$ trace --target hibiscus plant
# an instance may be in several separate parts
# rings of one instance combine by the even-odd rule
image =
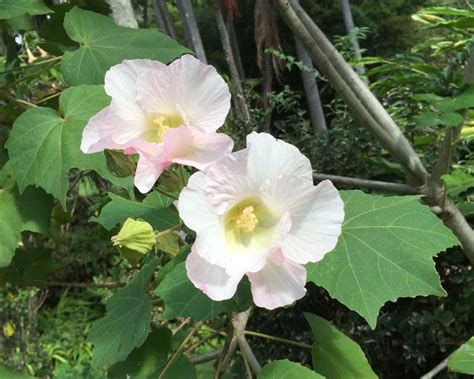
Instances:
[[[408,174],[408,184],[399,184],[410,194],[398,196],[352,190],[338,190],[332,181],[316,176],[308,159],[296,146],[247,124],[235,124],[247,134],[245,148],[235,149],[233,139],[225,133],[239,115],[230,116],[232,95],[227,83],[214,67],[197,59],[191,51],[156,30],[134,30],[116,25],[105,16],[75,7],[64,13],[64,28],[69,46],[57,42],[43,64],[60,63],[60,72],[68,87],[58,95],[57,103],[32,104],[26,101],[17,102],[21,110],[0,149],[9,157],[0,163],[0,281],[43,287],[55,284],[53,271],[44,269],[38,252],[28,251],[29,239],[35,239],[51,249],[55,242],[51,223],[58,223],[58,213],[66,217],[73,204],[67,199],[71,189],[91,173],[111,199],[105,204],[92,205],[88,223],[94,226],[92,240],[106,239],[121,261],[116,277],[92,283],[109,291],[104,316],[94,321],[88,335],[93,347],[92,366],[107,370],[109,378],[194,378],[202,362],[213,362],[201,377],[225,377],[230,361],[242,360],[244,370],[238,375],[261,378],[372,378],[376,376],[360,346],[319,315],[319,308],[304,314],[315,342],[311,345],[247,330],[246,325],[256,307],[270,311],[291,306],[307,295],[307,286],[316,284],[375,328],[381,306],[403,297],[446,296],[432,257],[461,243],[472,260],[472,235],[442,190],[440,204],[439,187],[445,188],[437,172],[430,176],[395,123],[363,82],[340,56],[327,56],[330,45],[293,1],[277,1],[281,15],[301,40],[328,79],[357,117],[401,164]],[[265,364],[257,359],[247,336],[252,335],[312,350],[313,365],[281,359]],[[223,337],[221,345],[203,355],[195,354],[190,342],[203,327]],[[26,13],[49,13],[49,9],[34,1],[19,1]],[[13,16],[3,9],[1,0],[0,14],[4,20]],[[6,90],[2,98],[7,101],[13,96]]]

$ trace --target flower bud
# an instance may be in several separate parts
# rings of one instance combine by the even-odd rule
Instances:
[[[136,168],[136,164],[132,155],[126,155],[121,152],[106,149],[104,152],[105,155],[107,168],[109,169],[112,174],[118,177],[126,177],[130,176],[134,174]]]
[[[111,238],[113,245],[118,247],[123,254],[128,259],[126,255],[137,255],[132,253],[133,252],[143,255],[147,253],[156,243],[156,237],[151,225],[144,221],[140,220],[135,220],[131,218],[128,218],[123,225],[119,233]]]

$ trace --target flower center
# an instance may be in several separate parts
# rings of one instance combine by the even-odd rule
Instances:
[[[259,221],[257,217],[254,212],[254,207],[250,205],[245,207],[239,216],[234,220],[235,227],[249,233],[253,232],[258,225]]]
[[[229,245],[239,249],[251,250],[267,243],[269,239],[269,235],[278,221],[277,217],[273,213],[259,197],[249,197],[242,200],[231,208],[224,216],[225,235]]]
[[[153,114],[149,119],[148,128],[143,135],[143,138],[150,142],[157,143],[161,143],[167,130],[171,128],[177,128],[184,124],[184,120],[178,112],[174,114]]]

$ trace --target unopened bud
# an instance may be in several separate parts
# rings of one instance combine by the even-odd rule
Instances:
[[[126,155],[120,152],[106,149],[104,152],[105,155],[107,168],[109,169],[112,174],[118,177],[126,177],[130,176],[134,174],[136,168],[136,164],[134,158],[130,155]]]
[[[121,249],[127,249],[141,254],[145,254],[156,244],[156,237],[152,227],[149,223],[141,220],[135,220],[131,218],[128,218],[123,225],[119,233],[111,238],[114,245]]]

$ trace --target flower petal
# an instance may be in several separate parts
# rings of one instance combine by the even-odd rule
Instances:
[[[223,79],[216,71],[214,67],[207,65],[190,55],[186,55],[171,63],[165,70],[150,70],[140,76],[137,81],[138,101],[142,108],[151,113],[172,114],[183,110],[190,125],[207,132],[214,132],[223,125],[230,108],[230,93],[227,85]]]
[[[272,179],[262,187],[261,195],[265,202],[274,209],[279,209],[279,212],[289,212],[292,222],[291,229],[282,242],[281,246],[284,256],[296,262],[302,264],[319,261],[336,246],[344,218],[344,205],[339,193],[329,180],[324,181],[314,186],[304,179],[293,176],[285,176]]]
[[[81,144],[81,150],[85,153],[94,153],[108,149],[123,149],[123,146],[114,142],[112,137],[116,131],[116,126],[123,121],[116,114],[111,106],[108,106],[99,112],[90,119],[83,132]]]
[[[206,169],[207,177],[206,195],[213,210],[218,214],[223,214],[239,201],[254,194],[259,187],[250,182],[247,173],[248,149],[244,149],[226,156],[222,158],[214,164],[210,166]]]
[[[312,169],[309,160],[295,147],[281,140],[277,140],[269,134],[252,132],[247,138],[247,148],[222,159],[208,168],[209,184],[206,191],[210,202],[217,213],[222,214],[242,199],[257,193],[266,180],[283,175],[292,175],[299,176],[312,183]]]
[[[148,70],[161,70],[166,69],[166,65],[160,62],[146,59],[136,59],[132,60],[125,60],[121,63],[113,66],[106,72],[104,88],[107,94],[117,101],[120,102],[127,102],[136,103],[137,93],[137,79],[142,73]]]
[[[130,147],[127,148],[125,152],[129,154],[139,153],[139,158],[134,179],[134,184],[142,194],[150,191],[163,171],[172,163],[167,161],[165,155],[163,146],[146,142],[142,140],[134,140]]]
[[[268,179],[282,175],[294,175],[304,178],[312,183],[313,181],[313,174],[310,161],[294,146],[281,140],[276,140],[271,134],[254,132],[247,136],[247,148],[249,149],[248,164],[248,175],[257,183],[263,184]]]
[[[275,249],[270,255],[264,268],[259,272],[247,274],[250,281],[254,302],[257,306],[272,310],[278,307],[286,306],[303,297],[306,292],[305,286],[306,282],[306,270],[303,266],[293,262],[285,258],[279,249]]]
[[[165,134],[163,143],[165,147],[166,153],[169,160],[175,163],[183,164],[192,166],[202,170],[222,157],[230,153],[233,147],[233,142],[231,138],[224,134],[218,133],[205,133],[183,126],[178,128],[170,129]]]
[[[237,289],[239,283],[243,276],[243,274],[231,275],[233,276],[228,275],[224,269],[218,266],[209,263],[198,255],[193,249],[187,258],[186,265],[187,275],[193,284],[213,300],[218,301],[229,299],[233,297]]]

